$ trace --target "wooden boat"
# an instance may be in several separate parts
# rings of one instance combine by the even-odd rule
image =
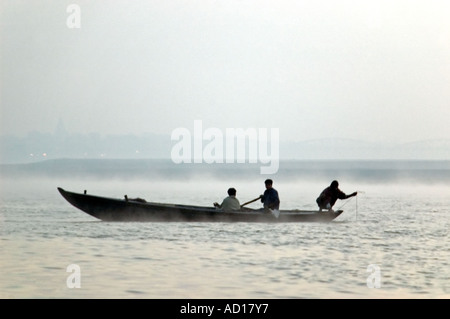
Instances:
[[[342,210],[337,211],[325,212],[302,210],[285,210],[265,212],[262,210],[256,210],[244,207],[239,211],[225,212],[214,207],[183,205],[148,202],[138,199],[130,199],[126,196],[122,199],[110,198],[91,195],[85,193],[77,193],[66,191],[62,188],[58,188],[59,192],[70,204],[94,217],[104,221],[140,221],[163,222],[328,222],[333,220],[343,212]]]

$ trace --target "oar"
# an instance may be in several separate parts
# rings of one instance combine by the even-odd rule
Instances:
[[[244,207],[244,206],[254,202],[260,199],[261,197],[260,195],[259,197],[245,203],[241,205],[241,208]]]

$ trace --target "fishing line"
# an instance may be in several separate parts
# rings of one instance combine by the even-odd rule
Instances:
[[[365,191],[357,191],[357,196],[355,196],[356,198],[356,203],[355,218],[357,222],[358,219],[358,195],[361,194],[365,194]]]
[[[358,211],[358,196],[361,192],[361,194],[365,194],[365,192],[363,191],[357,191],[357,195],[355,196],[354,196],[356,201],[355,206],[356,204],[355,211],[355,215],[357,221]],[[341,206],[337,209],[340,210],[353,199],[353,197],[348,199],[347,199],[342,206]]]
[[[353,199],[354,198],[350,198],[346,200],[343,205],[338,208],[338,210],[341,210],[342,206],[343,207]]]

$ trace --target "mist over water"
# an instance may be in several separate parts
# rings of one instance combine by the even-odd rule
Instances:
[[[41,163],[51,167],[45,170],[28,166],[2,171],[0,203],[0,267],[0,296],[4,298],[302,298],[450,298],[449,245],[448,239],[450,196],[449,171],[447,162],[371,163],[363,162],[291,163],[289,168],[280,164],[280,173],[274,176],[265,176],[244,167],[208,167],[203,171],[194,171],[181,167],[179,174],[153,163],[139,175],[142,163],[114,164],[105,165],[80,163],[69,172],[61,169],[68,162]],[[212,206],[213,202],[223,200],[229,187],[235,187],[241,203],[254,199],[264,191],[264,178],[272,178],[281,198],[281,209],[316,209],[315,198],[335,178],[339,180],[341,189],[347,193],[359,190],[359,196],[345,201],[338,201],[334,208],[344,208],[344,213],[331,223],[264,224],[233,223],[113,223],[101,222],[71,206],[57,192],[56,187],[103,196],[121,198],[125,195],[144,198],[149,201]],[[67,288],[66,281],[69,274],[65,269],[73,263],[81,268],[81,288]],[[381,274],[380,288],[368,288],[368,265],[378,265]],[[262,205],[257,202],[248,206],[257,208]]]

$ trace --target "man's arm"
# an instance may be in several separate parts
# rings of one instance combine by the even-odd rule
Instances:
[[[357,192],[354,192],[354,193],[347,195],[343,193],[342,193],[344,196],[344,198],[339,198],[342,199],[347,199],[357,195]]]

